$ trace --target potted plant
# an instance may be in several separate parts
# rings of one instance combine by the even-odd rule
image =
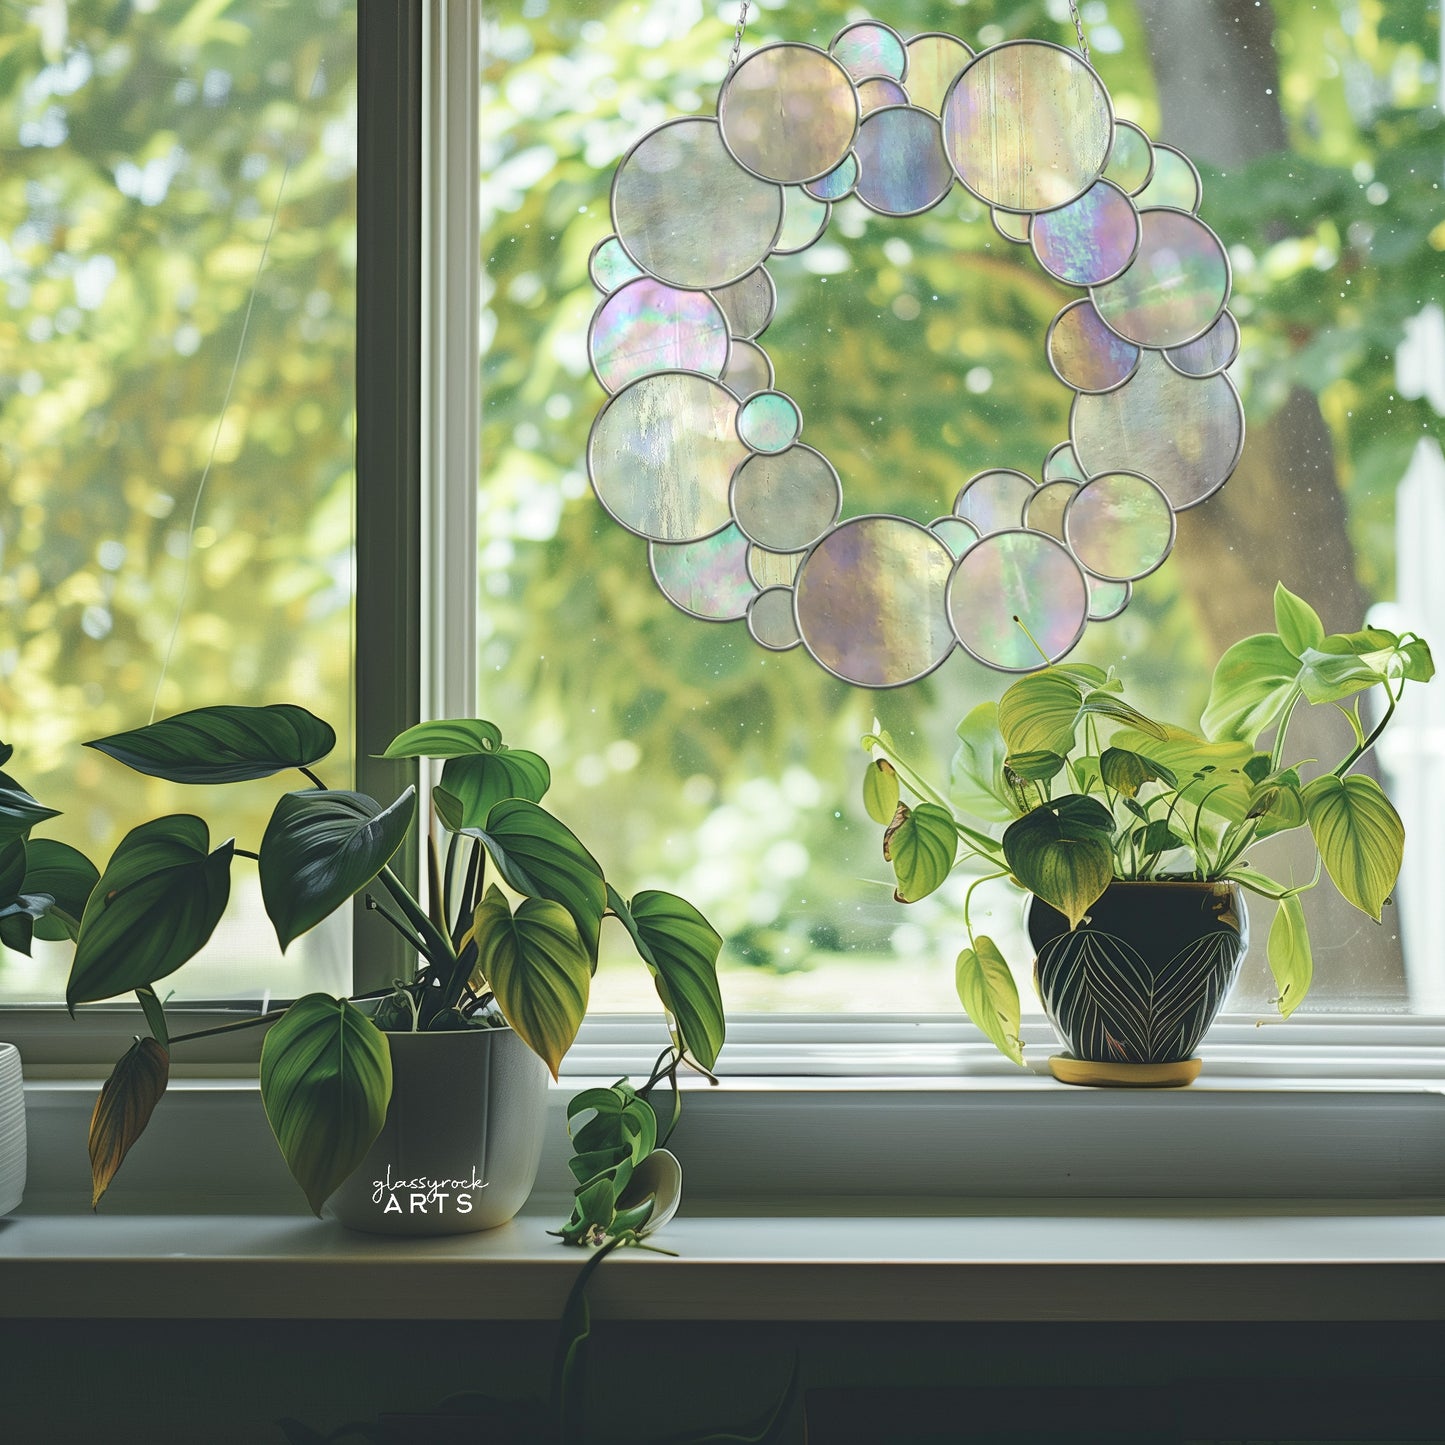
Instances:
[[[575,834],[539,804],[551,784],[549,767],[538,754],[506,746],[495,724],[474,719],[428,722],[401,733],[384,756],[442,760],[428,831],[425,907],[389,866],[416,820],[415,788],[385,805],[361,793],[327,788],[312,769],[335,745],[333,728],[301,707],[206,707],[87,744],[142,773],[180,783],[218,784],[260,779],[295,767],[309,785],[278,800],[256,851],[211,841],[205,821],[187,813],[152,819],[127,833],[101,873],[74,848],[28,836],[35,824],[55,815],[8,778],[0,782],[0,818],[10,835],[0,854],[0,937],[27,952],[31,933],[76,940],[66,999],[69,1007],[135,993],[149,1028],[116,1064],[97,1101],[90,1134],[94,1203],[98,1203],[166,1088],[171,1049],[216,1030],[174,1034],[157,988],[208,941],[227,904],[235,858],[255,861],[265,907],[283,949],[357,894],[405,938],[418,960],[411,976],[355,1001],[313,992],[284,1008],[221,1027],[268,1026],[259,1068],[262,1102],[287,1164],[317,1214],[328,1199],[343,1223],[389,1233],[452,1233],[501,1224],[520,1208],[536,1177],[547,1071],[554,1075],[585,1014],[604,919],[620,921],[653,977],[672,1031],[657,1077],[688,1063],[710,1070],[724,1039],[724,1022],[715,969],[721,939],[693,905],[670,893],[644,890],[625,900]],[[515,907],[491,875],[521,898]]]
[[[971,928],[968,903],[979,884],[1004,877],[1033,895],[1027,916],[1038,996],[1069,1053],[1050,1064],[1068,1082],[1188,1083],[1199,1071],[1193,1051],[1224,1003],[1249,939],[1244,891],[1276,905],[1266,947],[1283,1017],[1296,1010],[1310,986],[1313,959],[1300,898],[1326,873],[1343,897],[1377,922],[1400,871],[1405,829],[1377,781],[1357,769],[1391,719],[1407,681],[1428,681],[1434,668],[1425,640],[1376,628],[1328,636],[1313,608],[1280,585],[1275,592],[1276,632],[1245,638],[1220,658],[1199,730],[1155,722],[1129,703],[1116,674],[1085,664],[1052,665],[1020,678],[998,700],[975,707],[959,724],[946,795],[905,761],[885,731],[866,735],[865,806],[885,826],[884,855],[893,865],[898,901],[912,903],[937,889],[953,867],[965,864],[978,874],[964,895],[963,922],[969,938],[955,965],[959,997],[970,1018],[1015,1062],[1022,1063],[1018,990],[997,944]],[[1336,706],[1351,726],[1352,744],[1334,765],[1290,756],[1289,725],[1300,704]],[[1312,879],[1288,883],[1267,877],[1249,858],[1255,846],[1271,836],[1304,828],[1312,838],[1317,861]],[[1384,703],[1371,726],[1361,703],[1372,692]],[[900,802],[900,784],[919,802]]]

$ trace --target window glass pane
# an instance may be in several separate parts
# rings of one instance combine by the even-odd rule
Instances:
[[[608,191],[619,157],[648,130],[674,117],[712,114],[726,69],[734,7],[497,0],[488,6],[482,55],[484,360],[480,615],[481,712],[554,761],[554,802],[627,887],[675,887],[699,903],[726,933],[725,992],[731,1010],[957,1011],[952,979],[967,873],[912,909],[894,903],[878,830],[862,811],[860,738],[877,717],[916,762],[945,779],[957,721],[1010,682],[957,653],[931,678],[896,691],[868,692],[831,679],[802,652],[765,653],[738,623],[697,622],[670,605],[649,577],[647,545],[609,520],[585,476],[587,432],[605,397],[588,369],[588,325],[600,298],[588,277],[588,253],[612,231]],[[1097,64],[1121,116],[1189,152],[1203,176],[1202,215],[1228,245],[1245,351],[1232,369],[1251,427],[1242,466],[1217,498],[1179,516],[1177,548],[1115,621],[1091,623],[1073,658],[1117,666],[1140,707],[1170,721],[1197,726],[1214,661],[1233,640],[1270,627],[1277,579],[1312,601],[1331,630],[1355,630],[1367,617],[1445,641],[1438,559],[1445,537],[1442,366],[1439,21],[1422,6],[1089,3],[1083,7]],[[1014,467],[1039,480],[1045,455],[1068,435],[1070,393],[1048,370],[1044,337],[1051,318],[1080,292],[1055,281],[957,185],[941,206],[909,219],[885,219],[846,199],[812,249],[770,261],[778,311],[760,340],[805,420],[804,438],[835,462],[845,487],[844,516],[890,511],[923,523],[949,511],[962,482],[985,468]],[[1412,699],[1380,760],[1412,832],[1406,875],[1380,927],[1319,886],[1306,899],[1315,942],[1314,1010],[1439,1010],[1431,958],[1439,928],[1440,707],[1434,693]],[[906,35],[949,30],[977,49],[1025,35],[1074,44],[1066,4],[894,1],[880,16]],[[822,45],[861,12],[829,0],[754,11],[743,50],[777,39]],[[1019,895],[993,884],[974,897],[974,922],[1001,942],[1033,1007]],[[1234,1007],[1268,1018],[1273,991],[1263,947],[1274,907],[1260,901]],[[1321,708],[1298,722],[1291,750],[1325,759],[1349,747],[1346,721]],[[644,970],[620,958],[600,971],[595,994],[603,1007],[650,1007]],[[1282,843],[1256,860],[1275,877],[1308,877],[1301,851]]]
[[[198,812],[213,836],[255,850],[275,799],[300,778],[192,789],[142,778],[81,743],[203,704],[296,702],[333,722],[341,742],[319,769],[337,786],[350,780],[355,206],[355,4],[345,0],[308,4],[75,1],[0,12],[0,280],[5,297],[0,346],[0,735],[16,749],[7,770],[61,816],[34,833],[74,843],[101,865],[130,826],[165,812]],[[260,902],[254,862],[236,860],[229,912],[203,955],[165,984],[183,998],[221,998],[342,986],[350,976],[345,917],[298,942],[283,963]],[[54,1001],[63,995],[68,959],[61,946],[37,944],[33,961],[12,953],[0,959],[0,998]]]

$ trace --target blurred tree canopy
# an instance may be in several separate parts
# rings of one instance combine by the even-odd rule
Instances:
[[[265,789],[194,791],[131,777],[78,744],[173,711],[218,702],[302,702],[349,732],[355,252],[355,5],[336,0],[285,8],[253,0],[52,0],[0,10],[0,287],[0,736],[17,747],[11,770],[64,816],[46,830],[103,859],[129,826],[160,811],[197,811],[243,838],[259,836],[272,803]],[[333,762],[339,783],[350,775],[345,746]],[[263,930],[253,924],[251,952],[267,952]],[[38,985],[56,997],[64,975]]]
[[[485,341],[482,505],[482,711],[564,756],[556,787],[607,822],[615,846],[710,907],[733,943],[727,956],[784,967],[818,949],[926,946],[947,963],[950,917],[913,910],[903,931],[857,797],[858,738],[874,717],[941,763],[958,717],[1007,683],[958,654],[930,679],[892,693],[864,693],[833,680],[801,653],[763,655],[741,625],[686,620],[651,585],[644,544],[607,520],[584,478],[586,432],[604,397],[587,370],[586,326],[599,298],[586,276],[589,250],[611,231],[607,190],[619,156],[648,129],[676,115],[711,112],[726,66],[736,6],[505,0],[488,9],[483,58]],[[1204,175],[1203,215],[1229,246],[1244,353],[1235,370],[1251,428],[1243,467],[1219,497],[1181,518],[1177,551],[1116,622],[1091,625],[1075,656],[1118,665],[1161,716],[1196,720],[1214,659],[1228,642],[1265,624],[1276,579],[1314,599],[1333,626],[1359,626],[1361,608],[1393,592],[1394,491],[1420,438],[1442,434],[1429,402],[1398,395],[1394,358],[1408,321],[1439,294],[1444,245],[1438,8],[1421,2],[1088,0],[1082,7],[1094,58],[1120,114],[1190,154]],[[834,460],[845,483],[844,516],[883,509],[928,521],[975,471],[1002,465],[1034,474],[1066,431],[1069,394],[1046,367],[1042,343],[1049,320],[1074,295],[993,230],[985,211],[957,187],[937,209],[906,221],[878,217],[847,200],[813,249],[769,263],[780,301],[761,342],[805,418],[804,438]],[[1023,35],[1075,43],[1066,0],[896,0],[870,12],[904,34],[949,31],[976,48]],[[821,44],[867,11],[830,0],[791,0],[754,9],[743,48],[782,38]],[[917,1007],[880,979],[867,1004],[835,995],[824,1007]]]

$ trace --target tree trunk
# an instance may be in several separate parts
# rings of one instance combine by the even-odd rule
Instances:
[[[1272,593],[1277,580],[1313,603],[1330,632],[1360,628],[1369,601],[1358,582],[1331,437],[1314,394],[1297,386],[1274,415],[1251,419],[1242,460],[1231,481],[1207,503],[1180,516],[1177,544],[1171,559],[1213,656],[1249,633],[1273,629]],[[1137,0],[1159,91],[1162,120],[1159,140],[1225,172],[1288,146],[1274,46],[1275,17],[1270,5],[1241,0]],[[1324,883],[1307,899],[1316,956],[1317,997],[1334,995],[1335,1007],[1404,1000],[1406,984],[1394,908],[1386,910],[1384,927],[1376,928]],[[1340,737],[1331,709],[1301,709],[1291,730],[1291,754],[1323,760],[1338,756]],[[1281,870],[1274,876],[1304,880],[1314,871],[1308,838],[1295,834],[1273,848],[1265,866]],[[1262,984],[1263,938],[1250,951],[1255,984]],[[1208,186],[1201,211],[1208,220]]]

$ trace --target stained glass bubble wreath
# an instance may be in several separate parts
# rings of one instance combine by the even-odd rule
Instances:
[[[833,675],[864,688],[899,687],[929,674],[958,646],[992,669],[1022,673],[1065,656],[1090,623],[1120,615],[1135,583],[1165,562],[1176,537],[1176,514],[1211,497],[1238,465],[1245,427],[1240,400],[1225,370],[1237,353],[1240,332],[1229,310],[1230,266],[1222,242],[1199,217],[1200,177],[1186,157],[1115,117],[1107,88],[1082,55],[1045,40],[1012,40],[975,53],[953,35],[903,36],[870,20],[844,28],[826,50],[804,43],[764,44],[733,66],[719,92],[716,115],[672,119],[640,138],[617,165],[610,201],[614,231],[593,250],[590,273],[603,295],[588,332],[592,368],[608,395],[590,431],[587,467],[599,501],[620,525],[648,541],[652,575],[661,591],[689,616],[711,621],[743,621],[763,649],[803,648]],[[843,517],[845,488],[833,461],[803,440],[804,420],[760,343],[777,301],[768,261],[807,249],[826,233],[833,205],[850,196],[880,215],[908,218],[941,204],[957,184],[988,206],[1000,235],[1028,248],[1047,275],[1082,294],[1063,305],[1042,340],[1046,361],[1073,395],[1068,439],[1046,451],[1037,479],[1023,468],[982,471],[960,487],[950,513],[926,526],[892,514]]]

